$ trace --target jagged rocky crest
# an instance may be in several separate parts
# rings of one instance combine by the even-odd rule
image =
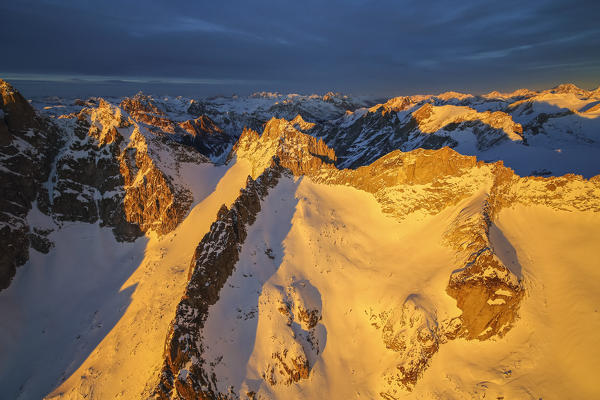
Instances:
[[[190,399],[211,399],[222,398],[216,387],[216,376],[210,375],[205,368],[205,362],[202,356],[202,344],[200,335],[208,314],[208,308],[218,300],[220,291],[227,279],[232,273],[239,258],[239,252],[247,234],[247,226],[253,224],[261,208],[260,201],[266,196],[268,189],[275,186],[283,170],[277,163],[272,163],[255,181],[249,176],[245,187],[229,209],[223,204],[215,221],[196,249],[189,268],[189,281],[184,295],[177,308],[176,315],[169,332],[165,349],[165,361],[161,374],[159,383],[154,393],[154,398],[165,399],[176,397]]]
[[[227,134],[208,116],[200,113],[191,112],[196,118],[182,120],[172,115],[175,111],[165,104],[160,103],[151,97],[139,92],[137,95],[131,98],[126,98],[120,103],[120,107],[129,113],[136,122],[144,124],[150,129],[162,133],[167,133],[176,141],[194,147],[207,157],[217,158],[225,152],[233,145],[235,135]],[[190,108],[194,111],[195,103],[191,103]]]
[[[112,227],[118,241],[132,241],[150,230],[162,234],[172,231],[186,215],[192,202],[192,194],[182,183],[179,175],[181,164],[209,162],[207,158],[191,147],[180,144],[163,132],[153,132],[135,122],[125,111],[101,99],[92,107],[84,107],[80,112],[63,115],[53,121],[37,114],[28,102],[7,83],[0,81],[2,93],[2,118],[0,124],[2,135],[2,166],[1,175],[3,192],[2,217],[2,260],[0,264],[0,287],[7,287],[17,267],[27,260],[30,246],[46,254],[53,245],[47,236],[66,221],[80,221]],[[26,219],[34,201],[41,212],[51,217],[54,222],[52,228],[32,226]]]
[[[57,127],[49,120],[39,116],[23,96],[7,83],[0,79],[0,155],[2,162],[0,170],[0,185],[2,192],[0,199],[0,268],[0,290],[7,287],[16,271],[16,267],[28,261],[30,245],[42,252],[48,252],[51,245],[45,236],[50,232],[42,229],[30,229],[27,220],[27,215],[37,197],[42,185],[49,177],[53,160],[57,153],[63,140]]]
[[[58,220],[94,222],[114,227],[116,237],[122,240],[133,240],[150,229],[162,235],[174,229],[187,213],[192,202],[191,193],[174,179],[179,171],[180,164],[186,162],[200,163],[209,161],[191,148],[183,146],[163,135],[155,135],[138,125],[119,108],[101,100],[97,108],[85,108],[76,115],[63,118],[69,141],[56,159],[56,168],[50,182],[47,205],[40,210],[52,213]]]

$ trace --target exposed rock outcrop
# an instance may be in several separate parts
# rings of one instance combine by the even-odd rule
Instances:
[[[405,299],[404,303],[390,310],[386,310],[370,316],[371,324],[377,329],[381,329],[382,339],[386,348],[398,354],[398,364],[393,370],[387,371],[383,378],[389,389],[381,395],[385,398],[393,398],[404,390],[412,390],[418,379],[429,364],[431,357],[438,351],[442,338],[443,332],[438,326],[437,315],[419,295],[410,295]]]
[[[324,345],[323,331],[320,322],[322,318],[322,308],[320,292],[306,280],[291,282],[286,288],[275,286],[267,286],[259,298],[259,313],[264,316],[266,321],[263,334],[268,337],[271,348],[271,359],[261,366],[263,380],[272,386],[279,385],[288,385],[309,378],[310,372]]]
[[[325,145],[324,141],[302,133],[295,128],[288,120],[273,118],[266,124],[262,136],[250,129],[245,129],[230,154],[229,159],[234,156],[246,158],[252,163],[252,177],[258,177],[265,168],[271,164],[273,158],[277,157],[280,161],[282,166],[291,170],[294,174],[299,175],[318,170],[323,165],[329,165],[333,168],[333,163],[336,159],[334,151]]]
[[[382,111],[382,115],[384,116],[389,113],[394,112],[398,112],[406,110],[410,108],[417,103],[410,97],[407,96],[403,97],[397,97],[393,98],[382,104],[379,104],[369,108],[369,112],[372,113],[377,112],[381,107]]]
[[[168,174],[177,174],[181,162],[208,162],[205,158],[191,149],[178,144],[167,137],[147,132],[119,108],[101,100],[97,108],[84,108],[76,117],[63,119],[65,126],[73,135],[57,159],[55,174],[52,179],[48,196],[48,210],[59,220],[93,222],[100,221],[101,225],[112,226],[118,240],[134,240],[148,230],[163,234],[173,230],[187,213],[193,200],[190,192]]]
[[[480,204],[472,204],[464,208],[452,223],[446,234],[447,244],[457,251],[457,260],[464,265],[451,274],[446,292],[457,301],[457,305],[463,312],[459,318],[460,324],[453,320],[452,327],[451,338],[460,337],[483,340],[496,336],[502,336],[510,329],[518,314],[520,302],[525,292],[521,278],[503,264],[495,253],[489,237],[490,227],[493,222],[489,204],[487,199]]]
[[[113,227],[115,235],[119,240],[133,240],[142,234],[138,226],[127,221],[122,204],[123,198],[123,178],[120,172],[118,159],[124,140],[122,133],[133,128],[127,117],[121,114],[120,110],[101,100],[97,108],[85,108],[75,117],[61,119],[68,142],[62,149],[56,160],[49,182],[41,194],[38,203],[41,211],[51,215],[58,221],[80,221],[92,223],[100,221],[101,225]]]
[[[193,200],[192,193],[172,176],[164,172],[179,173],[180,162],[208,162],[206,158],[190,149],[173,142],[167,141],[163,142],[143,135],[140,130],[133,130],[130,143],[123,151],[120,156],[120,170],[124,180],[125,197],[123,201],[126,216],[128,221],[139,225],[142,231],[152,230],[160,234],[168,233],[176,227],[183,219],[189,210]],[[167,165],[160,164],[167,161]],[[170,153],[171,158],[167,158]]]
[[[170,116],[168,107],[149,96],[139,93],[131,98],[126,98],[120,103],[120,107],[129,113],[136,122],[144,124],[156,133],[164,135],[170,135],[175,141],[195,147],[199,152],[208,157],[217,158],[230,149],[234,142],[234,138],[223,131],[216,122],[202,113],[198,113],[198,103],[192,102],[188,109],[188,113],[199,116],[194,119],[186,119],[182,121]]]
[[[245,130],[230,155],[247,159],[251,163],[253,176],[258,176],[273,157],[277,157],[285,168],[289,169],[296,175],[306,175],[316,182],[329,184],[350,185],[373,194],[382,205],[384,211],[391,213],[400,218],[414,211],[421,210],[430,213],[436,213],[451,204],[455,204],[463,198],[470,196],[487,180],[491,179],[491,170],[488,165],[477,161],[475,157],[463,156],[448,148],[443,148],[437,151],[417,149],[411,152],[394,151],[367,166],[360,167],[355,170],[348,169],[340,170],[334,164],[337,158],[335,152],[322,141],[299,131],[288,121],[281,119],[272,119],[266,125],[262,136],[251,130]],[[415,188],[421,189],[417,194]],[[422,196],[415,195],[422,192]]]
[[[188,212],[193,200],[192,194],[179,177],[182,163],[202,163],[210,161],[191,147],[183,145],[161,129],[150,131],[130,117],[126,111],[103,100],[85,103],[81,111],[60,116],[53,121],[37,114],[26,100],[7,83],[0,81],[1,99],[1,114],[0,123],[2,167],[0,177],[3,191],[0,235],[4,247],[0,261],[0,288],[7,287],[17,267],[27,260],[30,246],[39,251],[48,252],[52,245],[47,236],[53,228],[30,226],[26,219],[34,201],[41,212],[50,216],[57,228],[65,221],[81,221],[111,227],[119,241],[131,241],[151,230],[163,235],[175,228]],[[137,117],[143,119],[160,111],[138,96],[136,101],[124,102],[127,107],[139,106]]]
[[[7,288],[18,267],[28,261],[30,244],[43,251],[50,247],[45,236],[50,232],[41,230],[32,231],[26,219],[27,215],[43,184],[48,178],[53,160],[61,144],[61,135],[59,129],[48,120],[38,115],[21,94],[5,81],[0,80],[0,186],[2,193],[0,200],[0,289]]]
[[[183,143],[191,145],[198,149],[201,153],[210,156],[218,156],[229,150],[234,143],[233,137],[228,135],[211,119],[208,116],[202,115],[198,118],[181,122],[177,125],[188,135],[180,135],[179,140]]]
[[[164,108],[154,102],[151,97],[147,96],[140,92],[133,97],[123,99],[119,106],[128,113],[135,121],[159,128],[163,131],[171,133],[175,133],[175,123],[168,117]]]
[[[593,92],[585,90],[580,88],[574,84],[570,83],[566,83],[564,84],[560,84],[546,92],[558,94],[575,94],[581,96],[589,97]]]
[[[153,396],[160,399],[178,398],[183,399],[213,399],[224,398],[217,390],[215,376],[208,376],[204,366],[202,342],[199,336],[207,317],[208,307],[218,300],[219,292],[234,269],[239,257],[239,252],[247,234],[247,226],[252,224],[261,208],[261,199],[265,197],[270,187],[274,187],[283,171],[277,164],[272,164],[255,180],[248,178],[246,188],[241,191],[239,197],[229,209],[223,205],[219,211],[215,222],[199,244],[192,259],[189,272],[189,281],[184,295],[177,308],[176,315],[169,332],[165,348],[165,360],[160,379]]]
[[[280,288],[270,288],[261,294],[261,298],[258,304],[269,303],[268,299],[273,297],[278,299],[279,305],[277,309],[280,315],[272,310],[269,313],[271,320],[275,320],[270,330],[266,333],[270,335],[272,349],[271,360],[268,360],[267,364],[262,366],[262,378],[271,385],[288,385],[309,377],[310,366],[308,358],[302,345],[296,340],[296,333],[293,327],[294,319],[300,316],[294,313],[294,305],[285,292],[281,291]],[[285,321],[285,327],[280,326],[282,325],[279,320]]]

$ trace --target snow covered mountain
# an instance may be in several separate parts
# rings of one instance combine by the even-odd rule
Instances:
[[[305,96],[261,93],[246,97],[201,99],[161,98],[140,94],[130,98],[34,99],[30,104],[8,84],[0,80],[1,187],[0,212],[0,389],[7,398],[303,399],[402,398],[594,398],[600,394],[593,379],[600,365],[599,262],[596,254],[600,232],[600,93],[565,84],[543,92],[524,90],[478,96],[456,93],[402,97],[381,101],[333,94]]]

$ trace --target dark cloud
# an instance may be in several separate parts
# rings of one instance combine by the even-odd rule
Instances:
[[[513,89],[519,86],[546,87],[568,80],[587,87],[600,84],[600,30],[596,21],[600,11],[600,2],[579,0],[514,1],[359,1],[225,1],[217,2],[185,1],[86,1],[22,0],[0,5],[1,73],[22,82],[26,75],[54,75],[54,84],[58,85],[56,76],[83,77],[88,87],[104,80],[127,80],[129,85],[145,89],[160,84],[160,90],[175,92],[187,84],[201,95],[222,92],[248,92],[260,89],[307,92],[338,90],[343,92],[388,95],[451,89],[478,92],[494,89]],[[28,82],[33,91],[42,92],[51,87]]]

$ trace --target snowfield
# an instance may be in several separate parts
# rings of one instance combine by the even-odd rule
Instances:
[[[211,360],[222,358],[215,368],[217,375],[227,377],[218,384],[225,393],[230,385],[240,392],[254,391],[269,398],[375,398],[384,385],[381,376],[397,364],[396,353],[386,350],[379,330],[372,326],[372,315],[401,305],[408,296],[417,296],[422,301],[435,305],[435,312],[448,316],[460,314],[453,301],[444,291],[448,276],[452,269],[452,253],[438,242],[444,230],[445,214],[419,225],[406,220],[400,223],[381,212],[380,206],[371,195],[345,186],[314,185],[308,178],[281,182],[267,198],[256,223],[251,227],[235,272],[222,292],[220,301],[210,310],[205,336]],[[323,317],[315,328],[319,350],[311,354],[312,371],[309,379],[292,385],[257,385],[272,360],[272,353],[284,348],[293,348],[294,338],[307,333],[300,327],[287,327],[279,310],[281,295],[298,285],[311,288],[310,296],[302,302],[314,303]]]
[[[381,213],[380,207],[370,195],[349,187],[318,185],[305,178],[283,181],[268,195],[256,222],[250,229],[235,271],[221,292],[220,299],[212,308],[203,335],[207,361],[214,363],[220,392],[257,393],[259,397],[278,399],[351,398],[376,398],[390,387],[382,378],[396,367],[398,354],[384,346],[381,330],[375,327],[373,315],[392,310],[410,297],[440,320],[461,314],[454,300],[444,293],[448,277],[453,268],[453,254],[441,244],[441,238],[449,221],[475,199],[471,198],[423,221],[406,220],[399,222]],[[504,338],[487,341],[456,340],[443,344],[413,392],[405,392],[396,398],[432,399],[511,398],[592,398],[597,392],[593,376],[600,366],[600,319],[600,298],[596,284],[600,275],[600,263],[593,254],[600,242],[589,239],[600,237],[600,216],[593,213],[569,213],[534,207],[520,206],[503,211],[492,235],[493,245],[505,263],[526,279],[528,294],[521,309],[521,318]],[[273,361],[273,354],[283,348],[306,352],[312,367],[309,378],[290,385],[267,385],[263,379]],[[285,300],[299,286],[310,289],[301,301],[306,309],[317,309],[322,317],[314,330],[313,343],[318,343],[317,350],[307,341],[309,330],[294,322],[290,327],[279,309]]]

